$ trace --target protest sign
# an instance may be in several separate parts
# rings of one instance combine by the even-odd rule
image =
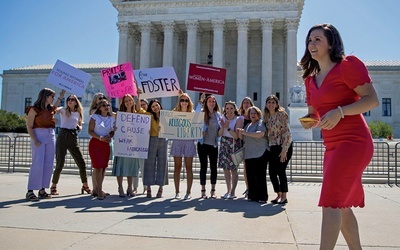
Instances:
[[[102,78],[106,91],[109,96],[113,98],[122,98],[125,94],[129,94],[133,96],[137,96],[136,84],[134,78],[132,67],[131,63],[127,62],[127,63],[122,64],[106,69],[101,70]]]
[[[68,64],[60,60],[57,60],[46,81],[46,82],[51,84],[62,89],[72,93],[81,98],[89,82],[91,77],[91,75]]]
[[[204,121],[204,113],[200,112],[199,113],[187,112],[182,112],[162,110],[160,112],[160,127],[159,136],[160,138],[177,139],[189,140],[194,139],[199,139],[203,137],[202,132]]]
[[[142,69],[134,70],[135,78],[137,82],[137,86],[142,89],[143,93],[139,96],[142,98],[149,99],[159,97],[163,97],[178,96],[180,87],[178,79],[173,68],[174,67],[165,67],[163,68],[154,68]]]
[[[195,64],[191,63],[189,66],[188,80],[187,85],[187,90],[193,90],[191,91],[210,93],[208,94],[224,95],[224,91],[226,78],[226,69],[214,67],[206,65]]]
[[[149,141],[150,135],[149,133],[151,121],[151,116],[135,113],[122,112],[118,111],[116,119],[116,125],[117,129],[114,136],[114,156],[117,156],[133,158],[142,158],[147,159],[148,153]]]

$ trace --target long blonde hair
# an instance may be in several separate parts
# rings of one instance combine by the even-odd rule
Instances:
[[[66,100],[67,102],[66,109],[65,107],[66,112],[66,116],[70,118],[71,112],[78,112],[79,116],[78,124],[82,124],[83,118],[83,109],[81,104],[79,100],[76,95],[71,94],[71,95],[68,96]],[[74,107],[74,111],[73,109],[72,111],[68,105],[68,101],[71,97],[75,99],[76,103]]]
[[[93,113],[94,110],[97,110],[97,102],[99,97],[102,96],[108,101],[108,99],[103,93],[99,92],[95,94],[94,95],[92,101],[90,105],[89,112],[90,114]]]
[[[135,101],[133,97],[129,94],[125,94],[122,99],[121,102],[119,109],[119,111],[125,112],[129,112],[133,113],[137,112],[135,110]],[[129,98],[133,100],[133,107],[132,105],[131,110],[128,110],[128,109],[125,104],[125,100],[128,98]]]
[[[180,101],[182,97],[187,97],[189,101],[189,105],[188,105],[186,113],[187,112],[193,112],[193,106],[194,106],[192,101],[191,100],[190,96],[186,93],[182,93],[179,97],[178,96],[177,103],[174,109],[172,110],[175,111],[182,111],[182,108],[180,104]]]

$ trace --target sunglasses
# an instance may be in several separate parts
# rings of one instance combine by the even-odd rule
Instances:
[[[180,99],[180,102],[185,102],[189,103],[189,100],[187,99]]]
[[[76,99],[74,98],[68,98],[67,101],[76,101]]]
[[[98,97],[98,100],[102,100],[107,98],[103,96],[104,97]]]
[[[104,105],[100,105],[103,107],[110,107],[110,104],[102,104]]]

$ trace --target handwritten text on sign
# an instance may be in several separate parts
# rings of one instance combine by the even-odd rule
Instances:
[[[123,112],[117,111],[116,125],[117,129],[115,132],[114,141],[114,155],[117,156],[135,158],[142,158],[147,159],[149,143],[150,134],[149,134],[151,118],[149,115],[145,115],[134,113]]]
[[[162,97],[178,96],[180,87],[179,82],[173,67],[165,67],[163,68],[157,68],[139,69],[134,71],[135,78],[137,82],[137,86],[142,89],[143,93],[139,97],[149,99],[153,98]]]
[[[191,139],[199,139],[203,137],[202,132],[204,120],[204,113],[199,113],[183,112],[160,110],[160,128],[159,137],[161,138],[190,140]]]
[[[137,94],[136,88],[136,84],[134,80],[134,77],[131,63],[127,62],[128,63],[121,64],[111,68],[101,70],[102,78],[106,91],[109,96],[114,98],[118,98],[122,97],[126,94],[130,94],[135,97]]]
[[[85,91],[86,87],[90,80],[91,75],[68,64],[60,60],[57,60],[50,74],[46,80],[46,82],[72,93],[73,93],[79,97],[81,97]]]

